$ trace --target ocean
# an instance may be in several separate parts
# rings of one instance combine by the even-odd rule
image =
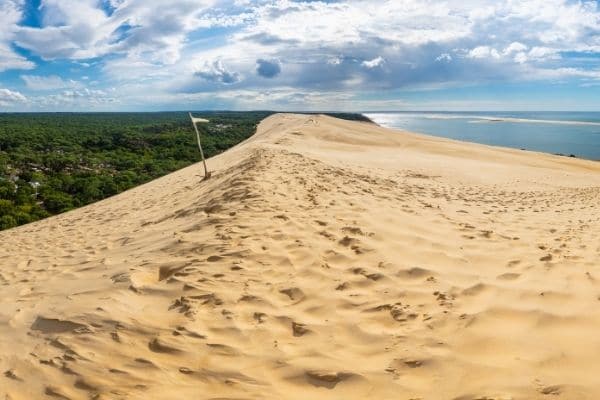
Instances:
[[[571,155],[581,158],[600,160],[600,112],[366,112],[365,115],[378,124],[386,127],[406,130],[459,140],[556,154]]]

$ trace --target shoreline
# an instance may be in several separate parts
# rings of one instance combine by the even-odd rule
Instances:
[[[490,116],[458,115],[433,115],[425,113],[407,113],[406,116],[420,118],[427,120],[461,120],[466,124],[464,134],[461,131],[460,125],[454,125],[450,134],[437,132],[444,132],[445,127],[433,125],[426,128],[422,127],[411,126],[411,122],[404,123],[405,127],[400,127],[398,123],[392,120],[379,119],[378,125],[383,127],[401,132],[411,131],[426,135],[460,141],[467,143],[474,143],[541,153],[593,161],[600,161],[600,156],[592,152],[587,156],[580,154],[573,148],[567,151],[558,147],[545,149],[536,148],[536,144],[526,140],[513,139],[513,144],[503,143],[496,143],[500,138],[498,130],[487,131],[486,124],[490,126],[515,123],[523,126],[522,131],[527,124],[535,125],[586,127],[600,127],[600,122],[551,120]],[[469,129],[468,124],[482,124],[480,129]],[[376,113],[366,113],[365,115],[373,120],[377,121]],[[398,115],[402,117],[403,113],[389,113],[380,113],[381,114]],[[540,129],[534,131],[534,135],[541,135]],[[566,132],[563,141],[567,144]],[[507,126],[507,130],[512,129]]]

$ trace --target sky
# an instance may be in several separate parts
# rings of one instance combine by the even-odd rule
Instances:
[[[600,111],[600,1],[548,0],[349,0],[343,1],[273,0],[0,0],[0,111],[137,111],[226,109],[245,110],[347,111],[440,110],[555,110]]]

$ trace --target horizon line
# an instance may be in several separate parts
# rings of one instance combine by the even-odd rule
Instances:
[[[115,114],[138,113],[168,113],[207,112],[211,113],[218,112],[269,112],[276,113],[319,114],[329,113],[344,114],[365,114],[388,113],[445,113],[457,113],[470,112],[474,113],[491,112],[509,112],[520,113],[553,112],[590,113],[600,113],[600,110],[570,110],[566,109],[546,110],[508,110],[504,109],[472,110],[467,109],[455,110],[375,110],[353,111],[327,110],[315,110],[311,111],[293,110],[282,110],[260,109],[243,110],[229,109],[179,109],[177,110],[149,110],[111,111],[50,111],[46,110],[34,111],[0,111],[0,115],[5,114]]]

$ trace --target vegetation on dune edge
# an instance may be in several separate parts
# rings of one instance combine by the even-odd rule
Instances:
[[[31,222],[101,200],[199,161],[199,157],[189,117],[186,112],[160,112],[156,113],[57,113],[0,114],[0,229],[6,229]],[[204,151],[207,158],[224,151],[251,136],[260,121],[273,113],[269,111],[239,112],[212,111],[194,113],[194,116],[210,119],[210,123],[197,125],[201,131]],[[370,121],[360,114],[335,113],[330,115],[351,120]]]

